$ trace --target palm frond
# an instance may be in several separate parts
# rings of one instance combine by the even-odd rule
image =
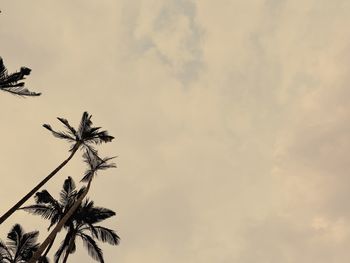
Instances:
[[[86,142],[91,143],[98,144],[110,142],[115,138],[113,136],[109,135],[107,131],[93,131],[93,132],[91,130],[84,132],[84,137]]]
[[[7,74],[5,78],[3,78],[1,84],[4,85],[9,85],[13,84],[13,85],[17,84],[17,82],[22,80],[26,78],[25,77],[26,75],[30,75],[31,69],[30,69],[26,67],[21,67],[19,72],[11,73],[12,74]]]
[[[59,209],[60,207],[59,203],[57,202],[47,190],[42,190],[41,192],[37,192],[34,198],[37,204],[48,204],[54,207]]]
[[[36,96],[40,96],[42,94],[40,93],[30,91],[22,85],[24,85],[24,83],[22,81],[21,83],[8,85],[3,85],[0,89],[7,92],[11,93],[11,94],[23,97],[28,96],[32,96],[32,97]]]
[[[18,96],[37,96],[41,95],[41,93],[33,92],[24,87],[24,82],[20,82],[20,81],[25,79],[25,76],[30,75],[31,69],[30,69],[26,67],[21,67],[19,72],[8,74],[7,70],[5,66],[1,57],[0,58],[0,89],[2,90]]]
[[[75,137],[76,137],[77,133],[75,129],[70,125],[67,119],[62,118],[58,117],[57,119],[63,123],[66,127],[69,134]]]
[[[63,210],[66,210],[76,201],[78,192],[77,193],[76,187],[74,181],[71,177],[68,177],[68,179],[66,179],[64,183],[63,188],[60,193],[60,201],[61,205],[66,209]]]
[[[12,256],[10,251],[6,245],[5,243],[0,240],[0,259],[5,260],[3,259],[8,259],[6,260],[10,261],[12,260]],[[0,262],[2,262],[1,260]]]
[[[96,207],[94,206],[94,202],[87,199],[82,203],[82,204],[75,217],[76,220],[82,222],[89,224],[93,224],[98,223],[115,215],[116,213],[113,211],[109,209],[101,207]]]
[[[78,134],[79,139],[83,139],[85,134],[90,128],[92,124],[91,118],[92,116],[88,114],[89,113],[85,111],[83,114],[81,121],[79,126],[77,136]]]
[[[39,244],[36,243],[39,231],[34,231],[26,233],[24,232],[22,227],[18,224],[15,224],[10,231],[7,236],[8,240],[6,244],[7,250],[3,247],[5,246],[2,242],[2,248],[5,249],[3,255],[7,254],[8,258],[9,257],[13,259],[9,262],[25,262],[30,259],[33,254],[37,249]]]
[[[43,124],[43,127],[49,130],[54,136],[54,137],[62,139],[65,139],[71,142],[75,142],[75,138],[74,138],[68,134],[67,133],[53,130],[51,126],[48,124]]]
[[[62,255],[68,248],[70,241],[73,236],[71,231],[68,231],[64,239],[61,243],[59,247],[54,256],[55,262],[56,263],[58,263]]]
[[[30,259],[35,251],[36,251],[39,245],[37,242],[37,238],[39,233],[38,231],[32,231],[34,232],[30,232],[23,234],[20,245],[17,250],[17,252],[16,254],[20,256],[21,259],[26,261]]]
[[[7,76],[7,70],[3,62],[3,60],[0,56],[0,83],[2,83],[5,79]]]
[[[112,157],[100,158],[97,153],[98,152],[93,152],[89,150],[86,150],[83,155],[83,159],[85,163],[87,163],[89,168],[86,170],[81,181],[83,182],[87,182],[91,180],[94,175],[99,171],[97,170],[104,170],[110,168],[115,168],[117,164],[108,162],[116,157]]]
[[[79,139],[85,141],[83,142],[90,143],[99,144],[103,142],[108,142],[112,141],[115,137],[108,135],[108,131],[99,131],[101,127],[91,127],[92,123],[91,119],[92,115],[91,115],[86,112],[84,112],[79,126],[77,134]]]
[[[104,263],[103,254],[102,250],[98,246],[96,242],[94,241],[92,237],[83,233],[78,233],[78,234],[81,238],[83,242],[83,245],[87,248],[88,252],[88,253],[92,258],[101,263]]]
[[[91,234],[92,232],[93,237],[95,237],[99,240],[103,242],[106,242],[112,245],[118,245],[120,240],[120,238],[113,230],[100,226],[95,226],[91,225],[90,228]]]
[[[35,204],[37,205],[32,205],[20,208],[20,209],[35,215],[40,215],[42,218],[47,219],[51,219],[55,217],[57,213],[57,209],[54,207],[49,205],[41,204]]]
[[[9,249],[17,249],[18,246],[20,242],[20,240],[23,234],[23,230],[21,226],[19,224],[15,224],[10,231],[7,236],[7,237],[9,240],[7,246],[8,244]]]

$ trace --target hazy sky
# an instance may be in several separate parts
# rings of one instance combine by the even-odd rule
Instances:
[[[118,155],[116,169],[101,173],[94,182],[90,197],[99,205],[115,210],[118,215],[104,224],[116,230],[122,239],[119,247],[103,246],[106,262],[133,263],[214,263],[296,263],[344,263],[350,261],[350,168],[348,158],[350,147],[350,90],[348,86],[350,73],[350,0],[197,0],[110,0],[96,1],[88,0],[64,1],[43,0],[31,1],[3,0],[0,7],[0,54],[11,72],[23,65],[33,68],[26,87],[44,94],[38,98],[21,99],[2,92],[0,96],[1,176],[0,210],[4,212],[16,200],[68,156],[68,144],[51,136],[40,124],[47,123],[61,127],[55,118],[61,115],[77,125],[84,110],[92,114],[94,123],[108,130],[116,138],[115,142],[99,147],[102,156]],[[0,230],[3,236],[16,221],[22,223],[26,230],[40,229],[43,238],[48,222],[18,211]],[[78,155],[46,188],[55,195],[68,175],[80,181],[84,168]],[[92,262],[80,242],[77,252],[70,258],[71,262]]]

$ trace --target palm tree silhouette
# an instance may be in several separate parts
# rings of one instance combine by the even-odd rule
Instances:
[[[80,237],[87,248],[89,255],[100,262],[104,262],[102,251],[98,246],[94,239],[114,245],[119,244],[119,236],[112,230],[101,226],[97,226],[96,224],[115,215],[115,211],[100,207],[95,207],[92,201],[85,200],[74,212],[65,223],[64,227],[67,231],[66,236],[55,255],[55,262],[58,262],[64,253],[63,262],[66,262],[69,255],[75,251],[75,241],[76,237]],[[45,190],[37,193],[35,199],[37,204],[21,208],[26,211],[50,220],[50,224],[49,229],[61,219],[65,214],[80,197],[85,189],[83,188],[77,191],[73,179],[69,176],[63,184],[63,188],[60,193],[60,199],[56,200]],[[45,258],[54,241],[54,239],[43,255]],[[87,233],[90,232],[91,236]]]
[[[62,118],[58,118],[59,121],[63,123],[67,130],[62,132],[53,130],[51,126],[47,124],[42,125],[47,129],[50,130],[55,137],[66,140],[72,144],[70,151],[71,153],[67,159],[65,160],[55,169],[38,184],[27,194],[11,208],[0,218],[0,225],[11,215],[18,209],[32,196],[61,169],[70,161],[79,148],[83,147],[93,154],[97,155],[97,152],[92,145],[110,142],[115,138],[109,135],[107,131],[100,131],[101,127],[92,127],[91,115],[86,112],[84,112],[78,129],[77,130],[72,127],[66,119]]]
[[[96,151],[91,151],[87,148],[83,155],[84,161],[88,164],[88,168],[85,172],[82,181],[88,180],[87,187],[82,189],[74,203],[59,221],[55,227],[44,241],[40,246],[28,263],[35,263],[39,259],[41,255],[44,251],[46,247],[50,246],[54,240],[58,232],[64,227],[66,223],[69,219],[76,211],[82,203],[84,198],[85,198],[89,191],[91,186],[92,180],[99,170],[103,170],[116,167],[115,163],[108,163],[115,157],[99,158]]]
[[[96,224],[110,217],[115,215],[115,211],[100,207],[94,207],[94,203],[86,199],[74,213],[74,221],[70,224],[65,238],[55,255],[55,262],[58,262],[62,254],[66,252],[62,263],[66,262],[69,255],[75,252],[76,245],[75,241],[77,237],[81,238],[85,247],[86,247],[90,256],[94,259],[102,263],[104,263],[103,254],[101,249],[96,242],[95,239],[99,241],[106,242],[112,245],[118,245],[120,238],[114,231],[108,228],[97,225]]]
[[[38,96],[42,94],[40,93],[32,92],[28,90],[28,89],[24,87],[24,82],[19,82],[23,80],[24,80],[26,75],[30,75],[31,69],[30,69],[26,67],[21,67],[19,72],[8,74],[7,70],[3,62],[3,60],[0,56],[0,89],[15,95],[22,96]]]
[[[8,241],[5,243],[2,241],[0,241],[0,262],[7,263],[14,263],[27,262],[31,258],[33,254],[38,248],[39,244],[37,243],[38,231],[24,233],[23,229],[19,224],[15,224],[10,231],[7,236]],[[48,262],[46,258],[46,262]]]
[[[47,190],[42,190],[41,192],[37,192],[35,196],[35,200],[36,204],[19,208],[33,214],[42,216],[45,219],[50,219],[50,224],[47,230],[50,230],[53,225],[60,221],[65,214],[74,203],[77,198],[81,195],[84,189],[84,187],[77,192],[75,184],[71,177],[69,177],[64,181],[62,189],[60,193],[60,199],[56,200]],[[45,251],[42,257],[46,257],[53,244],[55,239],[54,238]]]

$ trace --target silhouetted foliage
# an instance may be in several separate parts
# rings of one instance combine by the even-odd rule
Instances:
[[[96,144],[111,142],[115,137],[109,135],[107,131],[100,131],[101,127],[92,127],[91,115],[86,112],[84,112],[79,126],[77,130],[71,126],[67,120],[63,118],[58,118],[59,121],[63,123],[67,130],[65,132],[53,130],[50,125],[46,124],[43,125],[46,129],[50,130],[54,136],[66,140],[74,144],[70,148],[71,153],[69,157],[64,161],[53,171],[47,176],[37,185],[19,201],[7,212],[0,218],[0,225],[11,215],[18,209],[32,196],[47,182],[62,168],[63,168],[74,155],[79,148],[83,147],[95,154],[97,157],[97,150],[91,145]]]
[[[67,131],[55,131],[49,124],[45,124],[42,126],[51,131],[54,136],[58,138],[67,140],[68,142],[73,143],[70,150],[71,151],[76,148],[82,146],[90,150],[91,152],[96,153],[96,150],[92,146],[93,144],[97,144],[110,142],[115,138],[109,135],[107,131],[100,131],[101,127],[92,127],[92,123],[91,119],[92,115],[90,115],[86,112],[84,112],[78,129],[73,128],[66,119],[58,117],[57,119],[65,125]]]
[[[31,71],[32,70],[26,67],[21,67],[19,72],[8,74],[7,68],[5,66],[3,62],[3,60],[0,56],[0,90],[2,90],[18,96],[38,96],[42,94],[30,91],[26,88],[24,87],[25,83],[20,81],[25,80],[25,76],[30,75]]]
[[[84,155],[84,161],[88,164],[88,168],[86,172],[84,177],[89,175],[89,180],[86,188],[82,188],[76,195],[77,198],[74,203],[64,215],[61,215],[62,218],[48,236],[43,242],[40,246],[38,250],[33,256],[29,262],[34,263],[43,253],[44,257],[52,245],[55,239],[58,232],[64,227],[65,227],[70,218],[73,216],[82,204],[83,200],[89,192],[92,180],[95,174],[100,170],[104,170],[108,168],[116,167],[114,163],[108,163],[109,159],[110,160],[114,158],[105,158],[101,159],[101,158],[97,156],[97,153],[92,153],[88,148]],[[68,188],[71,189],[73,184],[70,183],[70,181],[66,181],[64,185],[69,186]],[[52,198],[45,197],[41,199],[47,200]],[[44,252],[45,248],[47,250]]]
[[[88,165],[88,169],[85,172],[83,177],[81,181],[84,182],[88,182],[92,180],[99,170],[105,170],[111,168],[115,168],[117,164],[108,162],[115,158],[116,157],[110,157],[100,158],[97,154],[96,152],[91,152],[90,150],[86,150],[83,155],[83,159],[86,164]]]
[[[2,241],[0,241],[0,262],[5,263],[14,263],[27,262],[31,258],[33,254],[38,248],[39,244],[37,243],[38,231],[36,231],[25,233],[22,228],[19,224],[15,224],[10,231],[7,236],[8,241],[5,243]],[[46,258],[46,262],[48,262]]]
[[[64,227],[67,231],[66,236],[55,255],[55,262],[58,262],[64,253],[64,259],[65,261],[69,254],[74,253],[76,248],[75,241],[76,237],[81,238],[88,251],[89,255],[100,262],[104,262],[102,251],[97,244],[96,240],[114,245],[119,244],[119,237],[113,230],[97,225],[96,224],[115,215],[114,211],[101,207],[95,207],[92,201],[85,200],[74,212],[70,218],[65,222]],[[85,190],[85,187],[77,191],[74,181],[70,176],[64,182],[63,187],[61,191],[59,201],[53,198],[48,191],[44,190],[36,194],[35,199],[36,203],[37,204],[21,208],[22,209],[32,214],[39,215],[44,218],[50,220],[49,228],[61,220],[66,213],[79,198]]]

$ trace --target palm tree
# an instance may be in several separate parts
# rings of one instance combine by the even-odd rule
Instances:
[[[19,224],[15,224],[10,231],[7,236],[8,240],[6,244],[0,240],[0,262],[7,263],[22,263],[26,262],[31,258],[33,254],[38,248],[39,244],[37,243],[38,231],[28,232],[30,233],[24,233],[23,228]],[[48,262],[46,258],[43,262]]]
[[[36,204],[20,208],[21,209],[36,215],[41,215],[45,219],[50,219],[50,224],[47,230],[50,230],[53,225],[60,221],[65,214],[74,203],[77,198],[81,195],[84,190],[84,187],[77,192],[75,184],[71,177],[68,177],[64,182],[62,189],[60,193],[60,199],[56,200],[47,190],[42,190],[41,192],[37,192],[35,196],[35,200]],[[46,257],[53,244],[55,239],[54,238],[45,251],[42,257]]]
[[[33,257],[28,263],[34,263],[40,256],[44,251],[46,247],[50,247],[55,238],[57,234],[62,228],[79,207],[86,196],[89,192],[92,180],[99,170],[103,170],[116,167],[115,163],[109,163],[114,157],[101,158],[97,156],[97,152],[90,151],[88,148],[83,155],[84,162],[88,163],[88,168],[84,174],[82,181],[88,180],[87,187],[82,190],[82,192],[74,203],[69,209],[44,241],[36,252]]]
[[[75,241],[78,236],[82,240],[84,245],[87,249],[90,256],[94,259],[101,263],[104,263],[103,254],[101,249],[96,242],[95,239],[102,242],[106,242],[112,245],[118,245],[120,238],[114,231],[105,227],[97,225],[96,224],[116,214],[113,211],[102,207],[94,207],[94,203],[86,199],[75,212],[74,217],[74,221],[70,224],[65,238],[55,255],[55,262],[57,263],[61,257],[62,254],[65,253],[63,263],[66,262],[69,255],[75,252],[76,245]]]
[[[97,152],[92,145],[110,142],[115,138],[109,135],[107,131],[100,131],[101,127],[92,127],[91,115],[86,112],[84,112],[78,129],[77,130],[72,127],[66,119],[62,118],[58,118],[59,121],[63,123],[67,130],[63,132],[53,130],[50,125],[46,124],[42,125],[51,132],[57,138],[68,140],[67,141],[73,144],[70,149],[71,155],[65,160],[36,186],[27,194],[10,209],[0,218],[0,225],[11,215],[18,209],[32,196],[61,169],[70,161],[78,149],[82,147],[88,150],[97,155]]]
[[[7,70],[3,62],[3,60],[0,56],[0,89],[15,95],[22,96],[38,96],[42,94],[40,93],[32,92],[28,90],[28,89],[24,87],[24,82],[19,82],[25,79],[25,76],[30,75],[31,69],[30,69],[26,67],[21,67],[19,72],[8,74]]]
[[[116,246],[119,242],[119,237],[113,230],[100,226],[96,226],[96,224],[116,214],[113,211],[105,208],[95,207],[92,201],[84,200],[65,223],[64,227],[67,231],[65,238],[55,255],[55,262],[58,262],[64,253],[63,263],[67,261],[68,255],[75,252],[75,241],[76,237],[80,237],[87,248],[89,253],[92,257],[100,262],[104,262],[102,252],[95,241],[96,239]],[[21,208],[26,211],[50,220],[50,228],[59,221],[72,206],[81,197],[83,192],[85,192],[85,188],[81,189],[77,192],[73,179],[69,176],[63,184],[63,188],[60,193],[60,199],[58,200],[54,199],[46,190],[36,193],[36,203],[37,204]],[[53,240],[50,245],[43,255],[44,258],[53,244]],[[35,260],[32,258],[30,262]],[[91,236],[87,233],[90,232]]]

